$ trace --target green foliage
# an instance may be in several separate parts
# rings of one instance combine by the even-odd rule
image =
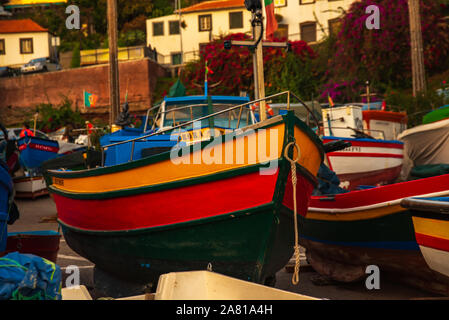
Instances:
[[[438,95],[435,91],[428,91],[427,93],[418,95],[417,97],[413,97],[410,93],[406,91],[388,90],[385,95],[385,99],[389,110],[398,111],[406,111],[409,119],[408,123],[410,128],[411,127],[422,124],[422,118],[425,114],[446,104],[449,103],[449,101],[442,96]]]
[[[65,97],[63,101],[60,105],[54,106],[51,104],[41,104],[36,107],[36,110],[39,114],[39,120],[37,124],[38,129],[44,132],[51,132],[56,130],[69,124],[71,124],[75,128],[84,126],[84,120],[78,110],[72,111],[72,101]]]
[[[75,44],[75,49],[74,47],[71,63],[71,68],[76,68],[80,67],[81,59],[80,50],[80,46],[77,42],[77,44]]]
[[[140,30],[132,30],[125,33],[121,33],[118,40],[118,46],[121,47],[128,47],[132,46],[145,45],[146,41],[146,33]]]

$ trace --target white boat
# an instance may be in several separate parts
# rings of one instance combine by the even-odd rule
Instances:
[[[13,177],[14,186],[16,193],[16,198],[29,198],[34,199],[41,196],[48,194],[47,187],[44,180],[43,176],[36,176],[32,177],[23,176],[19,177]]]
[[[347,105],[342,107],[326,109],[323,110],[324,135],[322,139],[324,143],[340,140],[351,143],[352,146],[340,151],[327,153],[326,155],[328,167],[336,173],[341,182],[340,187],[351,190],[353,190],[362,185],[377,186],[392,183],[396,181],[401,171],[403,160],[403,143],[396,140],[375,139],[370,136],[375,133],[385,136],[384,132],[377,130],[371,130],[364,129],[362,107],[357,105]],[[391,125],[396,125],[392,121]]]

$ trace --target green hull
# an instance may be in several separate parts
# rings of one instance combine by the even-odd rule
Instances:
[[[271,205],[255,209],[249,213],[233,214],[165,227],[160,227],[128,232],[100,232],[84,231],[61,224],[64,235],[68,245],[79,254],[95,263],[98,268],[123,279],[139,283],[156,283],[159,276],[163,273],[194,270],[205,270],[211,264],[213,271],[248,281],[263,283],[284,266],[292,256],[294,239],[293,218],[287,209],[275,210]]]

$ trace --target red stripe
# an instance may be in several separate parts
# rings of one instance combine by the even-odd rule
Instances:
[[[54,153],[58,153],[59,149],[60,148],[55,147],[38,144],[32,143],[28,143],[30,144],[24,144],[19,147],[19,150],[22,151],[28,147],[31,149],[50,152]]]
[[[399,154],[378,153],[369,153],[359,152],[361,153],[353,152],[331,152],[333,153],[328,153],[329,156],[342,157],[365,157],[384,158],[403,158],[403,155]]]
[[[257,172],[240,176],[202,184],[143,194],[118,198],[98,200],[84,200],[70,199],[54,193],[54,200],[57,206],[58,216],[61,221],[75,227],[91,230],[129,230],[167,225],[205,218],[251,208],[272,202],[278,174],[270,175],[261,175]]]
[[[431,236],[419,233],[415,233],[416,239],[418,244],[423,246],[432,248],[449,252],[449,240],[441,238]]]
[[[346,140],[342,139],[345,141],[350,142],[352,146],[369,147],[384,148],[403,149],[403,144],[397,143],[388,143],[380,141],[372,142],[364,141],[350,140]],[[341,139],[325,139],[324,138],[323,143],[327,143],[333,141],[337,141]]]
[[[449,174],[439,176],[383,186],[371,189],[353,191],[349,193],[334,195],[335,201],[320,201],[321,198],[327,198],[327,196],[312,196],[311,200],[310,207],[323,208],[340,208],[340,209],[357,207],[370,205],[409,197],[444,191],[449,195]]]
[[[297,207],[297,213],[303,216],[306,216],[311,196],[314,189],[314,185],[307,179],[301,175],[297,175],[296,197]],[[286,183],[286,187],[284,195],[283,204],[288,208],[293,211],[294,210],[293,199],[293,188],[291,178],[291,172]]]

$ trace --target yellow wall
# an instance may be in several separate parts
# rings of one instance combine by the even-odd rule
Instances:
[[[185,29],[181,28],[181,32],[183,41],[183,50],[186,62],[193,59],[195,57],[193,52],[198,53],[200,43],[209,43],[211,38],[217,37],[222,34],[248,32],[250,32],[251,28],[250,21],[252,14],[243,8],[230,10],[208,11],[196,12],[182,15],[182,19],[187,25]],[[170,15],[166,16],[147,20],[147,43],[160,54],[166,56],[166,60],[161,63],[171,63],[170,54],[182,51],[181,46],[180,35],[169,35],[169,21],[179,21],[179,15]],[[243,28],[237,29],[229,29],[229,12],[243,12]],[[212,14],[212,31],[199,31],[199,15],[207,15]],[[153,22],[160,22],[164,21],[164,36],[153,36]]]
[[[188,13],[183,13],[182,18],[186,23],[187,27],[181,30],[183,44],[184,60],[187,62],[196,58],[193,52],[198,53],[200,43],[208,43],[210,38],[215,38],[222,34],[245,32],[251,33],[251,24],[250,26],[251,13],[243,7],[242,8]],[[275,0],[280,4],[285,3],[285,6],[279,6],[275,8],[275,13],[280,15],[284,18],[279,24],[287,24],[288,28],[289,40],[300,40],[300,24],[306,22],[318,20],[317,27],[317,41],[321,40],[329,31],[329,20],[337,18],[341,15],[340,7],[347,10],[353,2],[360,0],[318,0],[314,3],[306,4],[300,4],[300,0]],[[165,56],[165,61],[160,55],[157,62],[171,64],[170,54],[181,51],[180,39],[180,35],[169,35],[169,21],[179,20],[179,15],[171,15],[147,20],[147,44],[156,49],[158,53]],[[229,29],[229,12],[243,11],[243,29]],[[212,32],[199,32],[198,23],[198,15],[212,14]],[[153,36],[153,22],[160,22],[164,21],[164,36]],[[321,29],[320,23],[324,29],[324,33]]]
[[[33,33],[18,33],[0,34],[0,39],[5,39],[5,55],[0,55],[0,67],[10,66],[13,67],[18,67],[28,62],[33,59],[37,58],[50,57],[50,34],[47,32],[35,32]],[[20,54],[20,38],[33,38],[33,54]]]

